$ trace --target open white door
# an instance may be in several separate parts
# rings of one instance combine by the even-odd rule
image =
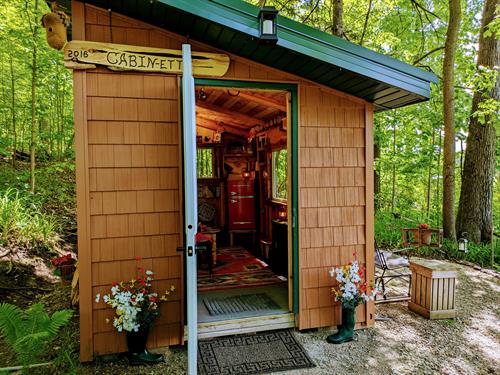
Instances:
[[[196,163],[196,125],[195,102],[194,80],[192,75],[191,46],[188,44],[182,44],[183,66],[182,91],[183,123],[183,139],[184,193],[185,197],[184,202],[185,233],[186,287],[187,320],[188,332],[188,375],[196,375],[197,370],[197,276],[195,242],[195,237],[197,230],[197,186]]]

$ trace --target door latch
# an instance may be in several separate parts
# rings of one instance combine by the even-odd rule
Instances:
[[[207,247],[205,246],[196,246],[193,248],[192,246],[188,246],[187,249],[187,254],[188,256],[192,256],[199,251],[203,251],[207,249]],[[176,250],[178,252],[184,252],[186,251],[186,247],[182,246],[181,247],[177,247]]]

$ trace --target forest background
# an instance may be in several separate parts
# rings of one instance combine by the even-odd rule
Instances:
[[[67,242],[74,245],[76,228],[75,217],[72,80],[71,71],[64,68],[62,52],[53,50],[47,45],[40,19],[49,9],[43,0],[0,0],[0,144],[0,245],[25,243],[32,247],[51,251]],[[400,241],[400,228],[426,223],[433,227],[442,227],[443,163],[443,58],[449,15],[448,0],[343,0],[343,37],[354,43],[431,71],[441,79],[432,88],[431,99],[427,102],[395,110],[384,111],[375,115],[376,197],[376,238],[383,247],[395,247]],[[456,132],[455,202],[458,206],[473,93],[485,78],[476,67],[481,18],[484,0],[462,0],[460,4],[462,17],[456,46],[454,124]],[[275,6],[281,14],[329,33],[334,32],[334,9],[339,0],[273,0],[265,4]],[[493,244],[471,245],[466,259],[484,265],[491,264],[491,251],[495,252],[496,260],[500,259],[499,239],[494,236]],[[493,197],[493,233],[500,234],[500,175],[497,167]],[[440,255],[458,257],[455,243],[446,243]],[[496,166],[500,157],[500,142],[496,142]],[[33,169],[34,179],[30,172],[30,155],[35,155]],[[263,1],[248,0],[257,5]]]

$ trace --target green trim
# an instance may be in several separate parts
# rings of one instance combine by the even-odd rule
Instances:
[[[381,81],[423,96],[429,96],[428,88],[430,82],[437,83],[438,79],[434,74],[401,61],[368,49],[282,16],[278,16],[278,33],[279,39],[277,45],[301,54],[342,68],[367,77],[374,78]],[[259,7],[241,1],[227,0],[159,0],[159,2],[243,33],[254,38],[258,37],[258,17]]]
[[[292,134],[292,204],[293,220],[292,225],[293,229],[292,236],[293,243],[292,256],[293,261],[292,266],[294,278],[293,279],[293,312],[298,315],[299,309],[299,245],[298,198],[298,183],[299,179],[298,168],[298,157],[299,153],[298,146],[298,112],[298,101],[297,86],[295,86],[294,90],[291,90],[291,112]]]
[[[291,93],[291,102],[292,146],[292,194],[291,198],[292,202],[292,264],[293,280],[293,313],[298,315],[299,307],[299,255],[298,212],[298,118],[298,92],[296,84],[246,81],[195,78],[195,86],[206,86],[236,88],[253,88],[264,89],[285,90]]]

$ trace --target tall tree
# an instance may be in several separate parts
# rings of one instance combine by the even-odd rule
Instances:
[[[17,140],[16,117],[16,112],[15,89],[15,78],[14,73],[13,60],[12,55],[9,55],[10,68],[11,82],[11,96],[12,118],[12,164],[15,165],[15,157],[17,145]]]
[[[446,37],[443,65],[443,106],[444,128],[445,132],[444,141],[443,180],[443,228],[445,237],[452,240],[456,240],[455,225],[455,213],[454,209],[455,201],[454,197],[455,193],[455,140],[454,99],[455,94],[454,89],[455,59],[461,15],[461,4],[460,0],[449,0],[449,19]]]
[[[344,37],[343,11],[343,0],[332,0],[332,34],[333,34],[340,37]]]
[[[30,147],[30,165],[31,187],[31,192],[34,193],[35,189],[35,161],[36,139],[36,88],[37,66],[37,49],[38,23],[38,0],[35,0],[33,16],[34,20],[32,25],[30,20],[30,26],[32,33],[33,44],[32,49],[31,83],[31,124]],[[27,19],[31,19],[29,15]]]
[[[490,79],[482,80],[474,94],[472,105],[472,113],[469,124],[469,130],[466,143],[465,159],[457,219],[457,231],[460,235],[466,231],[468,239],[474,242],[489,242],[492,238],[492,210],[493,188],[495,176],[495,165],[496,135],[495,122],[498,122],[498,102],[500,98],[500,76],[493,70],[500,65],[500,41],[498,37],[498,29],[492,32],[487,29],[494,19],[496,9],[500,7],[500,0],[486,0],[483,11],[480,33],[477,66],[479,72],[489,72]]]

